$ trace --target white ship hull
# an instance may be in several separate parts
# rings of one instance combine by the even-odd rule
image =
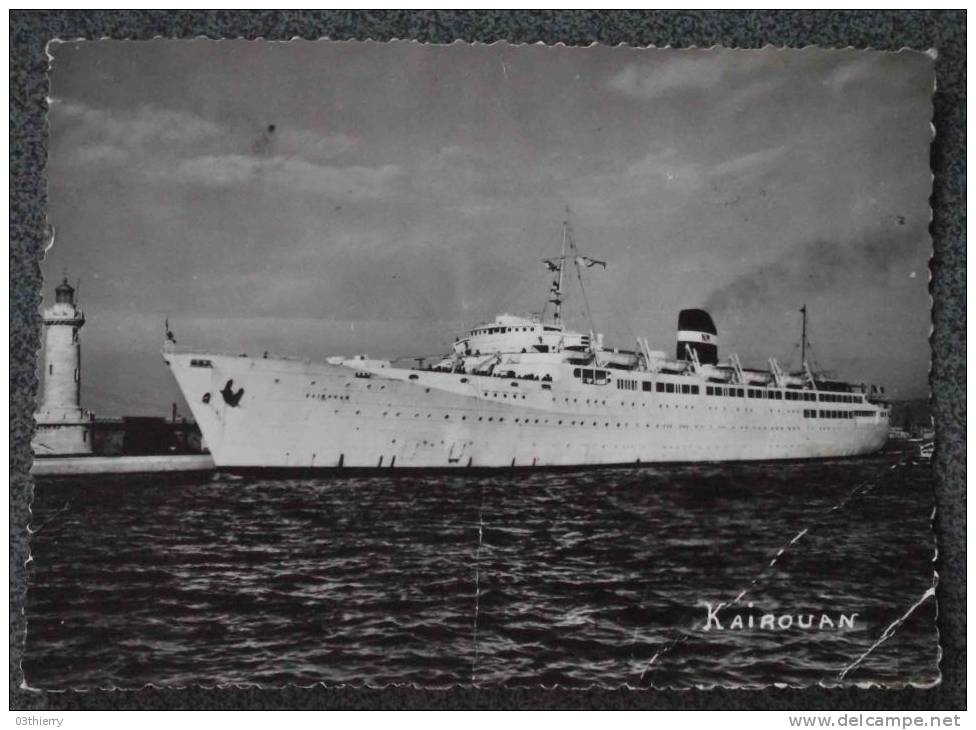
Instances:
[[[886,406],[861,402],[855,405],[706,395],[706,380],[700,380],[695,394],[620,389],[613,379],[605,385],[585,384],[570,377],[549,381],[399,368],[385,361],[333,359],[326,363],[165,351],[164,359],[169,363],[218,468],[385,468],[554,467],[646,463],[835,458],[868,454],[884,447],[889,426]],[[687,376],[622,373],[622,378],[693,383]],[[804,412],[827,407],[832,417],[808,417]]]

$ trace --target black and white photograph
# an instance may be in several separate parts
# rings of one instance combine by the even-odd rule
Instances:
[[[934,52],[772,47],[758,49],[382,42],[158,40],[50,43],[47,181],[48,248],[44,254],[24,658],[25,687],[40,690],[261,687],[604,689],[932,688],[940,683],[933,459],[936,429],[929,398]]]

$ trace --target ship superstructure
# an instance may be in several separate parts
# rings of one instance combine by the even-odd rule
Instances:
[[[548,302],[553,312],[536,316],[500,315],[456,340],[445,358],[411,367],[365,356],[329,358],[324,362],[179,351],[168,341],[163,353],[198,423],[218,468],[343,468],[542,467],[674,462],[823,458],[861,455],[881,449],[888,435],[889,406],[880,388],[819,377],[804,359],[799,372],[785,372],[773,357],[760,369],[743,367],[736,354],[720,363],[718,333],[710,314],[698,308],[679,312],[675,356],[650,348],[646,339],[638,339],[632,349],[610,348],[592,326],[587,333],[569,329],[561,319],[566,275],[573,270],[583,287],[583,270],[607,263],[578,253],[568,221],[563,226],[561,256],[543,261],[553,276]],[[806,355],[806,312],[803,308],[803,351]]]

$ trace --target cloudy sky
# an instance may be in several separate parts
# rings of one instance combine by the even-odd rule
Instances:
[[[50,217],[58,235],[44,263],[46,302],[63,272],[78,281],[88,322],[83,332],[83,404],[104,415],[164,413],[179,394],[159,356],[167,316],[181,344],[235,352],[274,352],[312,357],[365,352],[379,357],[441,353],[467,328],[496,314],[540,311],[550,282],[540,258],[556,254],[567,205],[581,251],[608,261],[608,269],[590,268],[587,288],[598,330],[623,347],[640,334],[658,349],[672,350],[677,310],[706,305],[717,321],[723,354],[737,352],[746,364],[798,363],[799,307],[807,303],[816,362],[841,377],[883,384],[900,398],[927,394],[929,314],[928,277],[932,61],[922,54],[820,50],[725,51],[301,42],[196,41],[69,43],[52,46],[49,179]],[[586,328],[580,297],[571,291],[565,315]]]

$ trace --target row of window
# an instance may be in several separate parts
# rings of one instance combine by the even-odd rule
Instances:
[[[305,399],[332,400],[332,399],[347,400],[351,399],[349,395],[344,395],[320,393],[305,393]]]
[[[580,379],[584,384],[605,385],[610,382],[610,372],[606,370],[586,368],[574,368],[573,373],[574,377]]]
[[[870,417],[875,414],[870,411],[825,410],[805,409],[803,412],[805,418],[838,419],[852,419],[858,417]]]
[[[783,400],[783,392],[778,390],[771,390],[750,388],[746,391],[749,398],[768,399],[772,399]]]
[[[819,402],[851,403],[859,403],[863,402],[863,396],[837,393],[819,393]]]
[[[808,409],[803,411],[804,417],[814,419],[850,419],[860,416],[874,416],[871,411],[841,411]],[[600,421],[594,421],[553,419],[554,425],[587,426],[591,424],[595,427],[600,425]],[[796,430],[795,427],[757,426],[733,426],[733,428],[760,430]],[[551,419],[527,418],[517,418],[513,419],[516,424],[549,424]],[[618,428],[628,428],[632,425],[639,427],[641,423],[615,422],[603,422],[603,426],[608,428],[614,425]],[[477,421],[497,422],[504,423],[506,418],[499,416],[477,416]],[[647,428],[673,428],[675,424],[653,424],[645,422],[643,425]],[[392,414],[388,411],[382,411],[382,417],[392,415],[397,418],[403,415],[399,411]],[[695,429],[711,427],[706,425],[694,425]],[[423,415],[416,411],[412,417],[419,418]],[[461,415],[459,420],[464,421],[468,419],[467,415]],[[444,414],[444,420],[451,420],[450,414]],[[678,424],[680,428],[687,429],[688,424]],[[356,410],[354,415],[361,416],[362,410]],[[433,413],[427,413],[426,418],[431,420]],[[339,413],[338,408],[335,413]]]
[[[709,385],[705,389],[706,395],[743,398],[806,401],[816,401],[818,394],[813,392],[788,390],[784,391],[767,389],[718,386]],[[616,379],[617,389],[636,391],[638,381],[643,391],[660,393],[698,395],[700,390],[697,384],[682,384],[635,380],[631,379]],[[603,385],[610,383],[610,371],[600,369],[574,368],[574,375],[585,383]],[[832,394],[819,393],[820,399],[827,397],[851,399],[838,402],[862,402],[861,397],[844,394]],[[836,416],[841,418],[862,416],[869,417],[874,415],[874,411],[850,411],[854,416]],[[805,417],[816,417],[817,411],[805,411]],[[209,365],[209,361],[202,361],[197,367],[205,367]],[[507,377],[514,377],[514,372],[508,372]],[[417,374],[411,374],[410,379],[417,379]],[[512,387],[517,387],[519,383],[511,382]],[[467,382],[467,378],[461,378],[462,382]],[[543,388],[549,388],[548,384],[544,384]],[[367,383],[367,389],[372,387]],[[826,418],[833,416],[819,416]],[[815,413],[810,416],[806,413]]]
[[[535,331],[535,328],[530,326],[525,326],[521,327],[490,327],[473,331],[472,335],[477,336],[479,335],[494,334],[516,332],[530,332]]]
[[[714,386],[706,386],[706,395],[713,396],[718,396],[737,397],[742,398],[746,397],[746,393],[745,388]]]
[[[656,392],[662,393],[675,393],[697,395],[699,394],[699,386],[692,384],[679,384],[658,382],[654,384]],[[650,391],[652,383],[649,381],[643,381],[642,386],[644,391]]]
[[[757,399],[767,399],[797,401],[818,401],[818,393],[805,391],[715,386],[708,385],[705,393],[710,396],[745,397]],[[681,385],[648,381],[640,381],[642,390],[646,392],[652,391],[670,393],[699,394],[699,385]],[[585,384],[604,385],[610,383],[610,374],[607,370],[584,368],[574,368],[573,375]],[[826,402],[858,403],[863,402],[862,396],[830,393],[819,393],[819,401]],[[637,391],[638,387],[638,380],[617,378],[616,384],[617,389]]]

